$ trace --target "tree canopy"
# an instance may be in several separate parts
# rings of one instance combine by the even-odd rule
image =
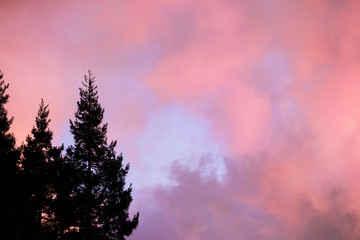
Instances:
[[[125,179],[129,170],[129,164],[123,164],[123,154],[117,155],[115,150],[116,141],[107,142],[107,124],[103,122],[104,110],[100,104],[94,77],[90,70],[84,78],[83,86],[80,90],[80,99],[77,103],[77,109],[74,120],[70,120],[70,131],[74,139],[74,144],[68,147],[64,153],[64,145],[57,147],[52,146],[53,133],[49,127],[49,106],[41,100],[33,128],[21,147],[17,147],[14,135],[9,132],[14,118],[7,116],[6,104],[10,97],[6,92],[9,86],[3,79],[3,75],[0,71],[0,209],[1,213],[0,236],[5,239],[82,239],[86,240],[97,239],[108,240],[123,239],[131,234],[138,225],[139,219],[139,212],[130,219],[129,214],[129,207],[132,201],[132,184],[127,185]]]

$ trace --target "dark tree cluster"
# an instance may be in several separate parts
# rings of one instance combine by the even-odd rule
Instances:
[[[129,164],[123,165],[123,154],[117,155],[115,151],[116,141],[107,142],[107,124],[102,124],[104,111],[99,102],[97,88],[94,77],[90,70],[83,82],[83,86],[80,90],[80,99],[77,103],[77,109],[74,120],[70,120],[70,130],[74,139],[74,144],[66,149],[62,146],[57,147],[52,145],[53,132],[49,128],[49,106],[41,101],[34,125],[24,144],[17,148],[14,135],[9,132],[14,118],[8,116],[5,106],[10,96],[6,92],[9,86],[3,79],[3,74],[0,74],[0,239],[9,240],[50,240],[54,239],[73,240],[121,240],[130,235],[137,226],[139,219],[139,213],[129,219],[129,207],[132,200],[132,186],[126,187],[125,178],[129,170]]]

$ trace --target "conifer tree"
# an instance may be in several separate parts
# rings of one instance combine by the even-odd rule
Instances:
[[[20,182],[19,177],[19,172],[18,167],[20,155],[20,150],[15,145],[15,138],[12,133],[9,133],[10,127],[13,121],[13,118],[8,118],[5,104],[8,102],[9,96],[6,92],[9,86],[3,79],[3,75],[0,71],[0,220],[0,235],[2,239],[18,239],[20,230],[19,225],[20,207],[20,194],[17,190]]]
[[[104,111],[98,100],[97,86],[95,86],[95,79],[90,71],[84,77],[83,88],[80,88],[80,101],[77,102],[77,110],[74,121],[70,120],[70,129],[74,139],[74,145],[67,148],[67,154],[68,162],[71,163],[76,172],[76,177],[72,194],[73,201],[76,205],[74,211],[77,220],[72,224],[77,230],[78,238],[87,240],[94,239],[122,239],[131,234],[138,224],[138,213],[130,220],[128,210],[131,200],[131,186],[125,190],[125,177],[129,168],[127,164],[126,168],[122,166],[122,155],[116,157],[115,149],[116,143],[112,141],[109,145],[106,138],[107,131],[107,124],[102,124]]]
[[[26,139],[26,145],[23,147],[22,172],[26,194],[24,204],[27,207],[26,222],[24,229],[28,229],[27,234],[29,238],[31,236],[35,239],[48,239],[51,232],[53,232],[54,211],[51,207],[54,196],[53,185],[52,181],[54,177],[51,171],[51,165],[55,158],[59,158],[61,153],[62,147],[58,148],[53,147],[51,141],[52,141],[53,133],[49,128],[50,119],[48,119],[49,113],[48,105],[45,105],[43,100],[41,100],[37,116],[35,122],[36,122],[31,131],[31,135],[28,135]]]

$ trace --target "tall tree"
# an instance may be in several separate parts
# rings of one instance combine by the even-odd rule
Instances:
[[[20,150],[15,145],[15,139],[12,133],[9,133],[10,127],[13,121],[13,118],[8,118],[5,104],[8,102],[9,96],[6,92],[9,86],[3,79],[3,75],[0,71],[0,220],[0,236],[4,239],[19,239],[19,216],[20,210],[19,193],[17,190],[19,186],[19,169],[18,167],[20,155]]]
[[[51,204],[55,195],[53,189],[53,181],[54,177],[51,171],[51,165],[55,158],[59,158],[62,148],[56,148],[52,146],[53,133],[49,128],[50,119],[48,119],[49,113],[48,105],[45,105],[42,98],[35,122],[36,123],[31,130],[31,135],[28,135],[26,139],[26,145],[23,146],[22,172],[24,183],[23,181],[25,196],[24,204],[27,208],[27,221],[24,229],[28,229],[27,233],[28,237],[31,236],[35,239],[48,239],[53,227],[54,210],[52,208]]]
[[[107,124],[102,124],[104,111],[98,100],[97,86],[95,86],[95,78],[90,71],[84,77],[83,88],[80,88],[80,101],[77,102],[77,110],[74,121],[70,120],[70,129],[74,139],[74,145],[67,148],[67,158],[77,172],[74,187],[72,194],[73,200],[76,204],[74,213],[77,217],[74,227],[76,227],[79,237],[86,240],[95,239],[114,239],[114,235],[119,239],[124,239],[124,236],[129,236],[137,226],[139,215],[138,213],[130,220],[128,210],[131,200],[131,186],[125,190],[125,177],[129,169],[128,165],[124,167],[122,165],[122,155],[116,157],[115,148],[116,142],[107,143]]]

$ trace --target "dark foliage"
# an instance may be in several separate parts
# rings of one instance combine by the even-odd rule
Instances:
[[[90,70],[83,83],[84,88],[80,88],[80,100],[77,104],[78,109],[75,115],[75,120],[70,122],[70,128],[74,138],[74,146],[68,147],[67,152],[68,162],[71,163],[76,172],[76,177],[72,194],[72,199],[75,203],[74,213],[76,221],[72,224],[78,228],[77,234],[83,239],[124,239],[124,236],[129,236],[138,224],[138,213],[130,221],[128,210],[130,204],[132,200],[131,195],[131,186],[125,190],[125,179],[129,166],[122,167],[122,156],[116,156],[115,150],[116,142],[107,143],[107,124],[102,124],[104,110],[98,102],[97,87]]]
[[[0,236],[4,239],[17,239],[19,235],[21,223],[20,218],[23,214],[20,202],[20,197],[21,193],[17,190],[20,186],[19,168],[18,167],[20,155],[20,150],[15,145],[15,139],[13,134],[9,133],[13,118],[8,118],[5,104],[8,102],[9,96],[6,92],[9,86],[3,79],[3,75],[0,71],[0,220]]]
[[[23,148],[23,157],[21,162],[22,168],[21,174],[23,181],[22,187],[24,195],[23,204],[27,210],[25,225],[23,227],[26,236],[32,236],[33,239],[47,239],[51,236],[59,234],[59,228],[56,223],[56,212],[54,206],[54,199],[56,199],[56,192],[54,187],[56,180],[55,165],[61,158],[61,151],[63,147],[57,148],[52,146],[52,140],[53,134],[49,127],[50,120],[48,118],[49,114],[48,105],[44,106],[44,102],[42,99],[38,112],[35,125],[31,131],[31,135],[27,135],[26,144]],[[62,166],[56,166],[60,169]]]
[[[131,234],[138,224],[139,212],[130,220],[129,215],[129,207],[132,201],[132,186],[126,187],[125,178],[129,170],[129,164],[123,166],[123,156],[115,153],[116,141],[107,142],[107,124],[102,123],[104,111],[98,101],[97,88],[90,70],[83,83],[84,88],[80,88],[80,99],[74,121],[70,121],[70,128],[74,138],[74,145],[68,148],[65,157],[61,156],[65,147],[52,147],[53,132],[49,129],[49,110],[42,100],[31,134],[27,136],[25,144],[20,148],[16,147],[14,135],[8,132],[14,118],[9,118],[5,107],[9,97],[6,93],[8,85],[2,80],[3,76],[0,71],[0,233],[1,239],[18,240],[25,240],[29,239],[38,240],[67,239],[75,240],[80,239],[89,240],[93,239],[102,240],[120,240]]]

